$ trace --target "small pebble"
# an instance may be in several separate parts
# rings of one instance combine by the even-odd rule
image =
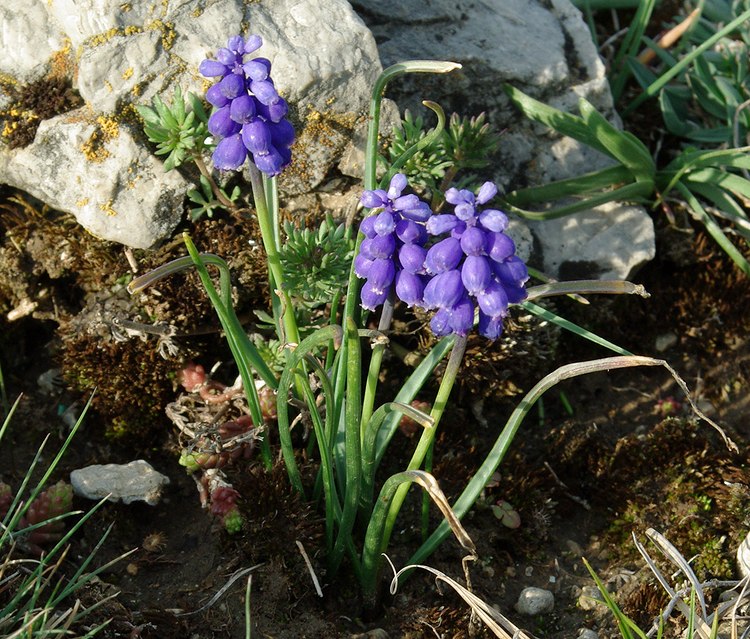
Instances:
[[[656,337],[655,344],[655,350],[658,352],[663,352],[667,350],[673,346],[678,342],[678,337],[675,333],[669,332],[660,335]]]
[[[577,601],[578,606],[583,610],[593,610],[599,606],[602,599],[598,588],[590,585],[584,585],[581,591]]]
[[[150,464],[143,460],[136,460],[126,464],[94,465],[72,471],[70,477],[70,482],[76,495],[90,499],[100,500],[110,494],[109,501],[122,501],[126,504],[136,501],[143,501],[150,505],[155,505],[159,502],[163,487],[169,483],[169,478],[154,470]]]
[[[533,587],[526,587],[520,594],[517,602],[515,606],[516,611],[523,615],[533,616],[547,613],[552,611],[554,607],[554,596],[552,592],[544,589]]]
[[[577,639],[600,639],[597,633],[590,629],[584,628],[580,630],[580,631]]]

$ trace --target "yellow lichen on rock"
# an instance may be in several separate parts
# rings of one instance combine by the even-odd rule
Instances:
[[[165,51],[169,51],[173,45],[176,35],[174,28],[174,24],[170,22],[165,22],[157,18],[144,27],[148,30],[157,31],[161,33],[161,40],[162,46]]]
[[[117,216],[117,212],[112,205],[113,203],[111,199],[104,203],[99,206],[100,210],[104,212],[109,216]]]
[[[111,117],[101,116],[96,117],[96,127],[89,138],[81,145],[80,149],[84,156],[91,162],[98,163],[102,162],[111,155],[105,144],[119,135],[119,125],[117,121]]]

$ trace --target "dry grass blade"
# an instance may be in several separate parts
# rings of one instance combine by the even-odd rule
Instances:
[[[312,579],[314,586],[317,595],[322,598],[324,596],[318,579],[315,573],[311,562],[308,555],[305,550],[303,544],[298,540],[296,540],[296,544],[301,554]]]
[[[175,614],[178,617],[183,617],[198,614],[214,605],[229,588],[239,579],[263,565],[262,563],[245,569],[242,569],[234,573],[228,580],[214,595],[208,602],[196,610],[188,612],[183,612]]]
[[[711,629],[731,610],[732,623],[731,630],[731,639],[737,639],[737,611],[740,605],[750,597],[749,589],[750,582],[747,578],[738,582],[713,582],[701,583],[681,553],[662,535],[656,530],[649,528],[646,532],[647,536],[670,562],[679,568],[690,584],[690,591],[694,593],[700,608],[694,611],[695,606],[689,606],[685,599],[687,588],[679,591],[672,587],[638,539],[633,535],[635,546],[658,581],[670,597],[670,601],[659,617],[662,621],[667,619],[675,607],[688,620],[692,618],[696,633],[687,639],[714,639],[715,634]],[[720,603],[709,616],[707,610],[704,592],[706,587],[716,587],[721,585],[736,588],[742,584],[742,589],[736,598]],[[659,625],[657,620],[648,636],[655,632]]]
[[[470,560],[475,560],[477,556],[476,548],[473,541],[463,527],[433,475],[424,471],[413,470],[415,471],[405,471],[405,474],[409,475],[413,481],[420,485],[429,495],[438,508],[450,527],[456,538],[464,549],[470,554]]]
[[[395,594],[398,587],[398,579],[403,572],[417,568],[423,569],[435,575],[436,579],[447,584],[469,605],[475,615],[479,617],[495,636],[501,639],[533,639],[495,609],[475,595],[465,587],[440,571],[429,566],[417,564],[407,566],[396,572],[390,559],[386,558],[394,571],[394,576],[391,583],[390,590],[391,594]]]
[[[694,589],[700,605],[701,619],[706,619],[707,615],[706,604],[701,585],[697,577],[690,567],[688,563],[678,550],[660,533],[652,528],[646,530],[646,535],[669,560],[678,567],[690,582],[693,589]]]

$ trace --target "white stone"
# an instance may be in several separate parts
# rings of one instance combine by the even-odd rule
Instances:
[[[549,613],[554,609],[554,597],[553,593],[547,590],[535,587],[527,587],[522,590],[515,606],[516,611],[525,615],[532,616]]]
[[[371,88],[381,68],[373,36],[345,0],[327,0],[323,11],[318,0],[276,0],[271,3],[248,3],[241,0],[216,0],[203,7],[186,0],[124,3],[119,0],[54,0],[15,4],[12,10],[0,8],[0,49],[10,54],[0,59],[0,71],[18,86],[46,75],[53,67],[53,60],[68,55],[70,62],[69,77],[86,104],[79,110],[42,122],[34,143],[23,149],[9,149],[0,143],[0,182],[25,190],[52,207],[73,214],[85,228],[101,238],[140,248],[150,246],[169,236],[182,215],[182,203],[189,184],[176,170],[165,175],[152,147],[120,126],[120,136],[106,141],[107,160],[97,163],[79,149],[94,131],[99,118],[122,120],[122,113],[132,104],[148,104],[157,93],[168,103],[176,87],[202,95],[209,83],[198,74],[198,65],[246,25],[263,37],[264,46],[258,53],[272,60],[274,81],[281,94],[289,101],[294,117],[303,123],[300,140],[309,129],[319,133],[307,137],[316,144],[298,144],[293,151],[300,171],[284,185],[288,192],[305,192],[320,183],[348,144],[347,130],[368,111]],[[326,129],[320,123],[328,117],[334,124]]]
[[[144,501],[150,505],[155,505],[160,501],[162,489],[170,482],[169,478],[154,470],[150,464],[143,460],[136,460],[126,464],[117,464],[95,465],[72,471],[70,475],[70,482],[76,495],[90,499],[100,500],[110,495],[109,501],[123,501],[126,505],[135,501]]]
[[[46,2],[33,1],[24,3],[22,8],[21,3],[7,2],[0,3],[0,50],[3,54],[0,58],[0,75],[13,78],[23,84],[44,74],[50,57],[65,46],[65,35],[52,22]]]
[[[579,633],[577,639],[599,639],[599,635],[595,631],[586,628],[582,628]]]
[[[121,126],[113,130],[111,139],[102,138],[101,124],[92,119],[85,107],[41,123],[33,143],[27,147],[7,152],[0,146],[0,171],[1,181],[24,190],[59,209],[72,213],[85,228],[98,237],[138,248],[146,248],[169,234],[181,218],[186,182],[177,172],[165,172],[162,163],[144,147],[139,145],[127,129]]]
[[[596,278],[601,279],[626,279],[641,266],[654,257],[655,251],[653,224],[650,217],[638,206],[609,202],[589,211],[551,220],[529,222],[529,226],[543,245],[543,271],[557,275],[563,280]]]

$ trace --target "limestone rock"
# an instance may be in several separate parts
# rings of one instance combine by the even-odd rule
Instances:
[[[213,0],[201,6],[185,1],[162,3],[124,3],[117,0],[53,0],[48,3],[23,3],[11,11],[0,7],[0,47],[11,54],[0,59],[0,109],[7,107],[14,91],[43,76],[68,78],[85,103],[79,110],[41,122],[33,144],[21,149],[11,149],[0,140],[0,182],[25,190],[52,207],[72,214],[90,231],[103,238],[138,247],[147,247],[168,236],[182,216],[182,199],[190,182],[177,172],[165,173],[143,137],[127,130],[126,122],[132,117],[132,105],[148,103],[157,93],[168,102],[176,87],[202,95],[209,83],[197,73],[199,63],[247,25],[263,37],[264,45],[259,53],[273,61],[273,76],[280,93],[290,102],[293,119],[302,125],[294,151],[295,161],[282,186],[289,193],[302,193],[318,185],[342,153],[357,122],[367,114],[371,86],[381,69],[373,37],[345,0],[328,0],[323,11],[316,0],[277,0],[271,3],[247,3],[240,0]],[[106,138],[106,131],[95,132],[102,121],[119,125],[119,135]],[[84,145],[95,134],[98,148],[107,153],[106,159],[92,156],[91,146]]]
[[[150,505],[155,505],[159,502],[163,488],[169,483],[169,478],[154,470],[150,464],[143,460],[136,460],[126,464],[92,465],[84,468],[72,471],[70,477],[70,482],[76,495],[90,499],[100,500],[110,494],[109,501],[121,501],[127,504],[137,501],[144,501]]]
[[[502,89],[505,82],[558,109],[575,113],[581,96],[617,123],[604,68],[579,11],[567,0],[505,0],[500,3],[474,3],[451,0],[353,0],[353,5],[368,23],[376,38],[384,66],[409,58],[446,59],[463,64],[461,71],[439,76],[416,74],[399,78],[390,84],[387,94],[403,107],[419,110],[422,99],[437,101],[447,113],[454,111],[466,116],[484,111],[496,130],[505,130],[500,142],[499,159],[488,177],[507,190],[542,184],[558,179],[579,175],[612,164],[610,159],[573,140],[554,136],[549,130],[524,118],[510,102]],[[655,241],[652,220],[643,208],[612,205],[608,211],[583,212],[556,221],[533,226],[546,271],[556,277],[574,262],[577,275],[624,278],[654,254]],[[603,241],[615,243],[602,252]]]
[[[57,209],[72,213],[85,228],[98,237],[143,249],[169,235],[181,218],[186,182],[177,172],[164,172],[162,163],[145,147],[137,142],[127,127],[120,126],[113,120],[102,117],[92,121],[84,108],[41,122],[33,144],[7,153],[0,148],[0,180],[27,191]]]

